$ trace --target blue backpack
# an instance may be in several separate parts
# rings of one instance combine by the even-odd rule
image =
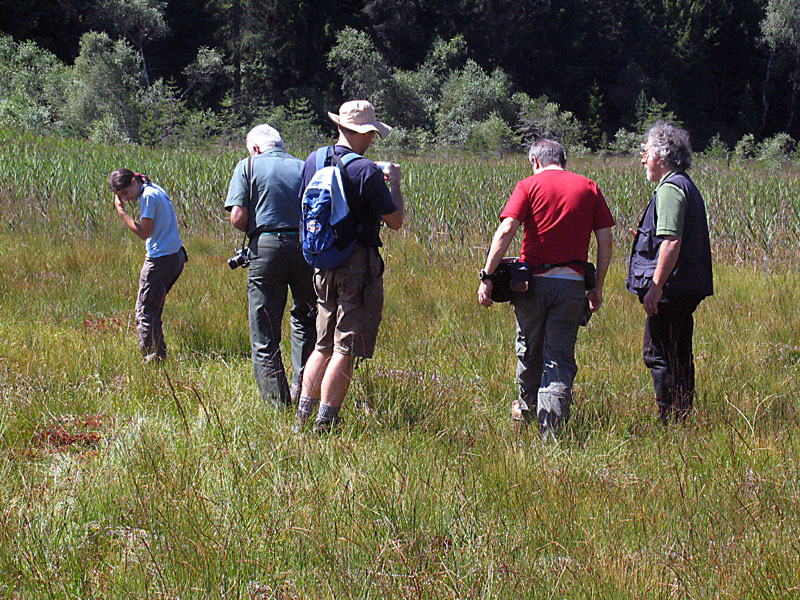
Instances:
[[[353,254],[361,227],[351,210],[344,190],[343,179],[346,175],[343,167],[362,155],[351,152],[340,158],[336,156],[332,146],[319,148],[316,152],[316,171],[304,191],[301,202],[302,216],[300,231],[302,249],[305,260],[315,268],[330,269],[340,265]],[[332,165],[324,166],[330,156]]]

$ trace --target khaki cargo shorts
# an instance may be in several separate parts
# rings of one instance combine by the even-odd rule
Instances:
[[[314,281],[318,302],[316,349],[322,352],[331,351],[363,358],[373,357],[384,302],[383,279],[383,261],[377,248],[358,245],[354,253],[345,263],[332,269],[315,269]]]

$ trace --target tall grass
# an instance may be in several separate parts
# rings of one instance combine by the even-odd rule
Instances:
[[[335,437],[294,436],[291,415],[264,407],[254,385],[248,351],[244,273],[229,271],[223,262],[235,243],[220,207],[237,152],[181,158],[205,178],[186,189],[159,152],[29,139],[30,146],[51,144],[79,190],[74,204],[60,200],[70,187],[56,176],[32,193],[21,184],[35,177],[4,160],[0,241],[0,598],[789,598],[800,590],[800,435],[798,426],[800,319],[794,305],[800,278],[795,255],[781,241],[768,252],[756,242],[772,226],[797,236],[788,191],[795,175],[749,166],[737,171],[698,163],[694,175],[710,204],[754,190],[785,190],[783,202],[765,197],[763,219],[748,225],[730,208],[726,228],[715,227],[716,294],[697,311],[695,340],[700,398],[687,426],[665,430],[656,424],[648,374],[640,361],[643,311],[623,288],[625,225],[637,218],[650,192],[637,167],[617,159],[576,160],[573,168],[600,181],[621,227],[601,312],[579,333],[575,413],[559,446],[543,446],[533,432],[518,434],[509,424],[508,407],[514,391],[513,317],[507,305],[484,310],[476,304],[476,272],[502,202],[527,168],[519,161],[408,161],[404,186],[414,223],[406,233],[385,233],[386,307],[375,359],[359,365],[344,410],[345,428]],[[165,323],[170,358],[162,369],[141,364],[130,322],[142,247],[110,213],[104,175],[121,163],[147,171],[172,194],[180,211],[191,262],[166,302]],[[733,181],[715,188],[713,168]]]
[[[108,172],[125,165],[149,174],[172,195],[184,231],[234,237],[222,208],[234,164],[245,156],[244,147],[194,153],[179,150],[154,150],[128,145],[104,146],[63,138],[40,138],[27,133],[0,131],[0,171],[4,184],[0,190],[0,204],[7,229],[49,230],[61,235],[95,236],[117,222],[105,181]],[[756,162],[732,163],[698,158],[691,174],[706,198],[714,251],[718,260],[773,264],[795,260],[800,239],[800,171],[795,164],[775,165]],[[404,186],[413,233],[431,251],[473,252],[486,247],[500,210],[518,180],[530,174],[530,169],[522,155],[501,160],[422,157],[399,158],[404,167]],[[619,227],[615,231],[617,242],[626,245],[628,228],[635,227],[652,190],[637,159],[628,157],[577,157],[569,167],[597,181],[606,196]],[[307,149],[294,149],[288,148],[303,158]],[[377,146],[370,155],[377,158],[382,150]]]

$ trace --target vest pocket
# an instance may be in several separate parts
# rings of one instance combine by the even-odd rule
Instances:
[[[634,247],[635,253],[649,260],[656,259],[658,248],[660,244],[660,240],[658,240],[648,231],[638,228],[637,236]]]

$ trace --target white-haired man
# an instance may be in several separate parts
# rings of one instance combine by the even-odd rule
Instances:
[[[626,288],[638,296],[647,315],[643,343],[643,360],[651,372],[659,418],[665,425],[673,418],[679,422],[684,421],[691,409],[695,395],[695,369],[693,351],[694,312],[704,298],[713,294],[713,273],[709,231],[704,200],[699,190],[686,172],[692,165],[692,151],[688,131],[665,122],[658,122],[647,132],[641,158],[648,179],[657,184],[654,194],[639,223],[632,247]]]
[[[247,135],[246,144],[250,156],[237,164],[230,183],[225,207],[235,228],[246,233],[249,240],[248,253],[250,260],[248,275],[249,324],[254,375],[261,395],[269,404],[284,407],[296,404],[299,397],[303,368],[313,348],[315,339],[316,297],[313,286],[313,271],[303,258],[299,236],[301,213],[298,195],[301,184],[302,161],[286,152],[280,134],[268,125],[262,124],[253,128]],[[280,351],[281,325],[287,299],[287,288],[291,289],[292,305],[290,312],[291,337],[292,383],[289,387]]]
[[[394,230],[401,228],[404,217],[404,205],[400,184],[402,173],[398,165],[391,163],[384,173],[372,161],[363,157],[352,160],[344,166],[343,183],[349,205],[359,224],[356,248],[352,256],[341,265],[332,269],[315,269],[314,281],[317,295],[317,341],[304,373],[302,392],[298,408],[296,430],[300,429],[319,403],[319,412],[314,424],[314,431],[328,431],[339,419],[339,412],[351,380],[355,358],[370,358],[373,354],[383,307],[383,262],[379,252],[381,222]],[[327,113],[338,126],[339,137],[332,151],[340,158],[350,153],[363,155],[373,142],[375,134],[385,137],[392,128],[377,120],[373,106],[363,99],[344,103],[337,114]],[[306,159],[303,171],[303,188],[308,185],[316,171],[316,151]]]

